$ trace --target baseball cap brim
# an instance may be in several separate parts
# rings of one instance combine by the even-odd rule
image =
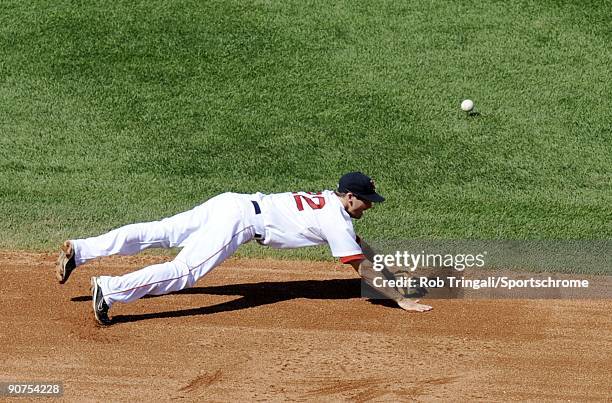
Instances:
[[[377,193],[372,193],[370,194],[355,194],[358,198],[373,202],[384,202],[385,200],[386,199]]]

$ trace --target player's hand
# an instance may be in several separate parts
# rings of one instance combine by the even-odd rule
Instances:
[[[398,305],[398,306],[407,311],[411,311],[424,312],[434,309],[430,306],[422,304],[418,304],[419,300],[411,301],[413,300],[407,299],[403,299],[396,301]]]

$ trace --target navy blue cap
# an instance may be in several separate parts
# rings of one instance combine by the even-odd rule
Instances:
[[[373,202],[383,202],[385,199],[375,191],[375,185],[373,180],[366,175],[360,172],[351,172],[342,176],[339,181],[338,187],[338,191],[344,193],[348,192],[352,193],[361,199]]]

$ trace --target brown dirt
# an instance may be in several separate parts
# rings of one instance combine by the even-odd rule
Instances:
[[[53,274],[55,254],[0,253],[0,272],[2,280],[0,311],[1,324],[0,381],[63,381],[65,389],[64,399],[72,400],[276,400],[355,401],[474,400],[606,400],[611,398],[612,360],[612,300],[431,300],[434,310],[428,313],[411,313],[359,298],[359,284],[352,269],[337,264],[264,260],[230,260],[191,289],[171,295],[143,299],[131,304],[114,306],[111,312],[117,323],[105,329],[94,325],[88,277],[100,274],[121,274],[158,261],[161,257],[107,258],[79,268],[65,285],[58,285]]]

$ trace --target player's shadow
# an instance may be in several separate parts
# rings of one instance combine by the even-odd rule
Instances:
[[[238,310],[256,307],[299,298],[312,299],[349,299],[361,297],[361,279],[333,279],[331,280],[311,280],[299,281],[250,283],[215,286],[196,287],[182,290],[171,294],[178,295],[184,294],[193,295],[201,294],[231,296],[241,296],[241,298],[209,306],[179,310],[141,314],[116,315],[112,317],[113,323],[137,322],[141,320],[165,318],[171,318],[212,314],[221,312]],[[91,296],[72,297],[71,301],[76,302],[91,301]],[[156,298],[159,296],[148,296],[144,298]]]

